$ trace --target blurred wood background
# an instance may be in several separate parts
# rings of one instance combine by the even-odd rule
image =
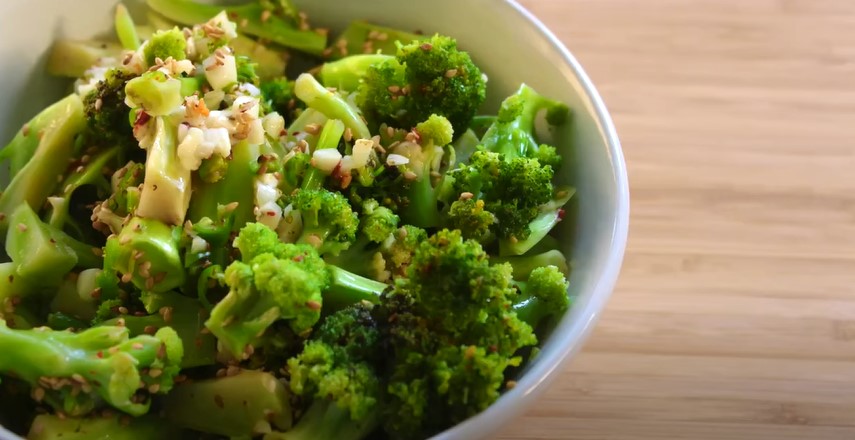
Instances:
[[[504,431],[501,440],[567,439],[648,440],[855,439],[855,0],[520,0],[568,45],[597,85],[613,115],[620,134],[630,173],[632,213],[626,262],[615,295],[586,348],[531,411]]]

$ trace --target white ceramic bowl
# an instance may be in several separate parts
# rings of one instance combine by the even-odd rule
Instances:
[[[506,393],[488,410],[436,436],[442,440],[483,438],[492,435],[531,405],[583,344],[608,300],[620,269],[628,230],[629,198],[625,165],[618,138],[607,110],[591,81],[573,56],[536,18],[512,0],[362,0],[299,0],[315,24],[341,29],[350,19],[365,18],[382,24],[453,35],[489,76],[487,109],[494,110],[500,101],[524,81],[543,94],[567,103],[573,111],[573,124],[558,132],[555,142],[566,158],[561,177],[577,187],[575,221],[566,221],[559,225],[565,245],[563,250],[573,261],[570,292],[575,304],[542,347],[542,352],[519,379],[515,388]],[[44,55],[56,37],[82,38],[110,32],[112,8],[117,0],[3,0],[0,4],[0,43],[0,91],[4,97],[0,102],[0,144],[6,142],[23,123],[39,110],[63,95],[63,82],[49,78],[43,73]],[[0,440],[9,440],[18,438],[0,428]]]

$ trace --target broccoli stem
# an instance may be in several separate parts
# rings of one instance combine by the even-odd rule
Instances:
[[[543,110],[547,111],[546,120],[552,125],[558,125],[566,120],[569,109],[565,104],[545,97],[526,84],[522,84],[516,93],[504,101],[496,121],[487,129],[482,138],[482,143],[487,150],[503,154],[508,158],[525,157],[538,148],[534,135],[536,117]]]
[[[490,259],[492,264],[509,263],[513,266],[513,278],[517,281],[526,281],[533,270],[541,267],[550,265],[555,266],[566,276],[569,272],[567,261],[563,253],[557,250],[550,250],[545,252],[533,255],[525,255],[505,257],[493,257]]]
[[[92,410],[100,399],[120,410],[135,416],[145,414],[149,408],[149,402],[140,402],[134,398],[141,387],[152,393],[169,391],[182,354],[181,342],[171,329],[162,329],[154,336],[146,335],[128,339],[128,329],[121,327],[96,327],[77,333],[45,329],[13,330],[8,328],[5,321],[0,321],[0,374],[19,378],[44,391],[41,395],[48,404],[70,415],[82,415]],[[150,375],[142,377],[139,371],[144,368],[153,368],[163,372],[155,378]]]
[[[453,145],[455,156],[455,161],[458,163],[467,163],[472,154],[475,152],[480,144],[480,139],[472,129],[469,129],[454,141]]]
[[[325,63],[321,68],[319,74],[320,82],[327,87],[333,87],[343,91],[352,92],[357,90],[368,70],[372,66],[393,58],[391,55],[373,54],[360,54],[346,57],[339,60]]]
[[[184,349],[184,355],[181,362],[181,368],[190,368],[207,365],[213,365],[216,361],[216,341],[213,335],[207,332],[203,333],[205,317],[207,313],[197,300],[182,295],[176,292],[150,293],[142,295],[142,300],[146,310],[152,315],[142,316],[136,316],[128,315],[99,323],[107,326],[117,325],[120,318],[132,336],[147,334],[167,326],[175,330],[182,342]]]
[[[326,149],[336,149],[345,130],[345,126],[343,122],[337,119],[330,119],[325,124],[319,136],[318,142],[315,151]],[[321,188],[327,176],[324,172],[313,166],[307,170],[302,185],[302,189],[316,190]]]
[[[256,72],[261,81],[266,81],[283,76],[287,66],[287,54],[279,51],[272,47],[263,44],[251,38],[241,35],[239,35],[229,43],[236,56],[245,56],[257,63]]]
[[[31,121],[33,125],[25,125],[18,136],[0,154],[0,159],[11,159],[12,165],[10,171],[11,181],[0,197],[0,236],[4,236],[8,227],[8,215],[24,202],[35,209],[40,209],[58,185],[57,178],[65,172],[73,152],[75,136],[84,129],[85,123],[82,100],[76,95],[70,95],[44,111]]]
[[[108,417],[74,418],[65,417],[49,414],[39,414],[33,421],[27,436],[28,440],[86,440],[99,439],[122,440],[142,440],[176,438],[181,438],[181,432],[162,418],[151,415],[123,421],[119,416]]]
[[[99,153],[86,164],[82,172],[72,174],[61,184],[62,192],[59,196],[49,198],[51,210],[48,220],[49,225],[61,230],[69,225],[79,237],[83,235],[83,231],[74,219],[69,216],[69,210],[73,193],[82,186],[92,185],[104,193],[108,193],[112,190],[109,180],[104,177],[103,170],[119,153],[120,147],[115,147]]]
[[[255,370],[242,370],[236,375],[213,379],[196,381],[177,385],[162,401],[167,419],[178,426],[223,436],[243,436],[268,432],[273,428],[280,429],[288,429],[292,425],[290,402],[290,394],[283,383],[271,374]]]
[[[523,240],[519,240],[503,239],[499,241],[499,253],[501,256],[520,255],[525,254],[542,240],[561,220],[564,214],[562,207],[571,199],[575,192],[573,188],[564,187],[556,189],[555,199],[542,208],[540,213],[529,224],[530,233],[529,237]]]
[[[436,227],[440,222],[440,212],[437,206],[438,200],[437,188],[432,185],[429,170],[430,166],[427,160],[426,171],[411,183],[406,193],[409,203],[401,213],[401,216],[405,223],[413,225],[422,228],[427,228]]]
[[[121,60],[122,52],[122,47],[112,42],[94,41],[80,41],[59,39],[54,43],[48,57],[46,69],[49,75],[71,78],[78,78],[83,76],[87,70],[93,66],[101,64],[104,60],[109,59]]]
[[[119,234],[108,238],[104,253],[105,257],[104,269],[113,273],[118,272],[129,279],[139,290],[150,292],[165,292],[184,285],[185,271],[181,260],[180,241],[183,230],[179,227],[173,227],[156,220],[133,217]]]
[[[389,287],[387,284],[366,278],[332,265],[328,265],[331,278],[330,286],[323,292],[323,307],[324,313],[331,313],[362,301],[367,301],[375,304],[379,302],[379,296]]]
[[[273,432],[264,436],[264,440],[304,440],[325,439],[348,440],[361,440],[375,430],[379,424],[379,419],[375,413],[359,421],[352,420],[349,411],[339,408],[334,402],[324,399],[318,399],[312,403],[293,428],[284,432]]]
[[[56,295],[51,302],[50,307],[52,312],[59,313],[79,319],[89,321],[93,319],[97,308],[95,296],[93,298],[93,292],[97,288],[96,282],[97,276],[101,273],[101,269],[88,269],[77,274],[73,274],[65,279],[63,283],[56,292]]]
[[[346,101],[336,93],[329,90],[320,83],[310,73],[303,73],[295,80],[294,94],[309,107],[315,109],[331,119],[339,119],[351,130],[354,139],[371,139],[371,134],[357,109]]]
[[[188,26],[204,23],[224,10],[232,21],[241,24],[240,31],[247,34],[291,48],[303,51],[313,55],[321,55],[326,45],[326,36],[311,30],[300,30],[275,14],[264,14],[265,9],[261,2],[252,2],[239,5],[218,5],[197,3],[191,0],[147,0],[148,6],[156,12],[169,19]],[[266,20],[261,19],[266,15]]]
[[[255,220],[254,209],[255,180],[257,173],[258,159],[260,155],[260,147],[243,141],[233,146],[232,152],[233,157],[229,164],[224,177],[215,183],[208,183],[202,184],[195,188],[189,209],[189,219],[195,223],[206,217],[215,220],[218,214],[218,206],[238,203],[235,208],[233,230],[239,230],[247,223]]]
[[[398,29],[381,26],[361,20],[353,20],[340,36],[337,41],[327,49],[330,59],[337,59],[364,53],[378,53],[394,56],[397,52],[396,42],[407,43],[425,38],[424,36]],[[344,50],[340,49],[339,41],[344,41]]]
[[[92,268],[101,266],[101,259],[96,255],[93,247],[80,243],[61,231],[43,223],[29,205],[21,204],[8,219],[15,226],[7,232],[6,243],[6,251],[16,266],[16,273],[21,277],[36,285],[52,287],[57,286],[61,283],[62,277],[74,267]]]
[[[123,4],[119,4],[116,8],[114,21],[118,38],[123,47],[128,50],[137,50],[140,46],[140,39],[138,35],[133,21],[127,9]]]
[[[188,208],[191,192],[190,183],[190,171],[182,167],[177,155],[177,127],[165,117],[156,117],[156,131],[154,141],[148,149],[145,167],[145,176],[136,215],[141,217],[160,221],[166,224],[179,225],[183,223]]]

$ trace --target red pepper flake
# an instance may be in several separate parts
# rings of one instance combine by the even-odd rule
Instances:
[[[559,220],[563,220],[565,216],[565,210],[563,209],[559,209],[558,212],[558,218]]]
[[[99,351],[96,353],[96,357],[100,358],[98,359],[103,359],[104,355],[103,356],[103,351]]]

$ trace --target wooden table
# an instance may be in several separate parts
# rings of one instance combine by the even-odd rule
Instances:
[[[628,250],[618,288],[590,342],[535,408],[506,431],[501,439],[715,440],[754,439],[855,439],[855,0],[522,0],[571,48],[598,86],[617,124],[630,174],[632,212]]]

